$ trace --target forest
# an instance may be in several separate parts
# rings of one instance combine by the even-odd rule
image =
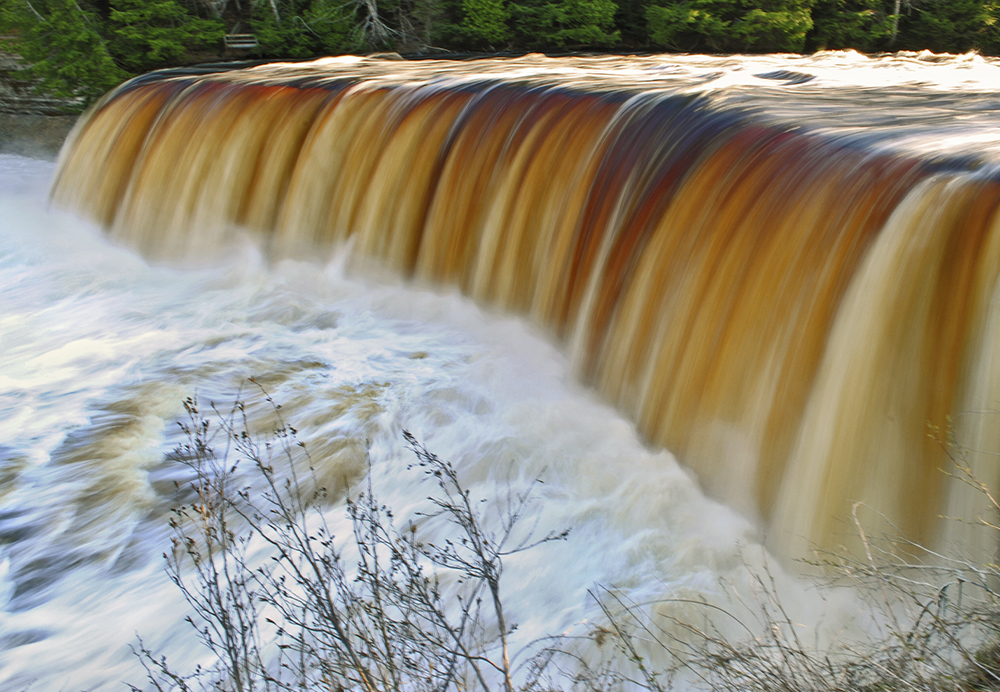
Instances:
[[[333,54],[393,51],[410,55],[460,56],[474,53],[573,52],[646,52],[661,51],[717,53],[806,52],[827,49],[853,49],[864,52],[919,50],[997,54],[1000,49],[1000,0],[0,0],[0,50],[19,54],[29,67],[22,73],[49,93],[77,98],[82,107],[124,79],[153,69],[228,59],[264,58],[303,59]],[[252,34],[257,46],[248,50],[226,50],[226,34]]]

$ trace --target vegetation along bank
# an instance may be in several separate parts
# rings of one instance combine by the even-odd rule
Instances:
[[[66,112],[76,112],[127,77],[163,67],[240,58],[305,58],[349,52],[390,51],[442,55],[473,52],[580,51],[792,52],[849,48],[862,51],[911,50],[1000,52],[1000,0],[347,0],[4,0],[0,0],[0,32],[5,50],[20,55],[29,67],[20,74],[50,95],[73,98],[60,106]]]

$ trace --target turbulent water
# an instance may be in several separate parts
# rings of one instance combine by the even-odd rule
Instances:
[[[844,517],[859,500],[919,542],[942,544],[940,513],[976,521],[969,495],[940,473],[950,463],[941,445],[927,436],[928,424],[944,432],[954,414],[995,409],[1000,402],[993,348],[997,326],[994,292],[1000,265],[997,99],[990,90],[998,65],[983,57],[910,54],[869,59],[850,52],[798,58],[544,58],[458,62],[343,58],[205,74],[197,70],[151,74],[122,86],[82,120],[62,158],[52,199],[105,227],[110,236],[152,257],[212,260],[240,233],[257,236],[268,257],[324,257],[350,239],[359,254],[426,285],[455,286],[480,304],[527,316],[567,349],[578,376],[632,420],[645,440],[673,451],[713,494],[767,526],[770,544],[786,555],[801,555],[810,542],[834,550],[845,541]],[[958,431],[964,442],[988,455],[1000,449],[982,417]]]
[[[112,246],[94,227],[45,207],[51,164],[0,156],[2,314],[0,472],[3,476],[0,534],[2,545],[0,690],[120,690],[123,679],[141,684],[143,676],[129,649],[139,634],[147,645],[166,651],[183,671],[200,658],[179,593],[162,573],[169,509],[176,500],[173,481],[187,476],[164,456],[177,442],[184,397],[229,404],[252,375],[265,385],[312,451],[330,485],[361,480],[369,453],[380,498],[404,510],[424,493],[404,471],[411,457],[400,434],[409,429],[435,453],[454,461],[476,494],[495,497],[495,479],[541,477],[542,526],[574,529],[568,542],[546,546],[514,562],[506,576],[509,599],[526,635],[567,630],[595,614],[585,591],[598,583],[624,587],[638,594],[715,593],[717,577],[740,571],[740,543],[753,544],[755,530],[732,512],[703,497],[692,477],[665,451],[651,450],[639,440],[632,425],[572,380],[564,355],[519,320],[484,313],[461,296],[418,290],[397,282],[346,275],[341,263],[284,262],[270,267],[251,245],[241,246],[223,266],[205,270],[152,267],[131,252]]]
[[[409,430],[432,451],[454,462],[474,494],[493,499],[508,481],[539,478],[538,524],[541,530],[572,528],[569,539],[518,557],[505,573],[507,596],[523,641],[552,632],[584,632],[599,613],[586,592],[597,585],[615,586],[637,602],[679,597],[717,600],[730,583],[746,583],[745,561],[760,561],[760,526],[704,495],[693,473],[648,439],[657,438],[606,402],[614,369],[588,373],[605,395],[583,386],[563,347],[520,317],[486,311],[460,293],[463,288],[484,303],[524,309],[516,286],[499,299],[474,281],[408,283],[395,271],[361,261],[361,255],[381,257],[392,267],[409,259],[377,250],[373,229],[313,252],[276,253],[257,227],[218,235],[218,197],[176,209],[149,196],[171,176],[132,184],[126,197],[103,188],[129,173],[103,160],[77,156],[61,172],[78,180],[62,197],[112,229],[110,241],[98,226],[46,206],[53,165],[0,156],[0,421],[0,690],[119,690],[124,679],[141,685],[143,674],[129,648],[137,636],[186,670],[202,659],[180,595],[162,571],[169,513],[186,472],[165,457],[179,441],[184,398],[227,405],[240,393],[260,399],[250,376],[266,388],[310,450],[325,485],[348,489],[371,470],[375,491],[404,515],[425,491],[415,484],[401,431]],[[866,335],[877,334],[886,314],[926,311],[917,327],[929,333],[951,324],[949,304],[885,287],[920,283],[922,268],[955,265],[964,277],[962,258],[994,257],[992,241],[969,245],[910,239],[921,218],[962,218],[938,224],[958,238],[977,217],[992,214],[991,172],[1000,137],[995,86],[1000,68],[982,57],[905,56],[878,61],[840,52],[816,57],[596,59],[579,63],[530,58],[481,64],[475,75],[447,74],[430,62],[401,76],[394,62],[341,60],[262,73],[264,82],[303,68],[357,74],[399,84],[473,83],[484,78],[599,92],[704,94],[715,108],[739,108],[744,120],[716,119],[709,133],[729,132],[727,142],[738,148],[748,118],[781,134],[798,118],[822,146],[782,149],[768,165],[790,167],[785,187],[737,189],[730,199],[778,196],[813,167],[845,165],[843,180],[824,192],[822,214],[870,193],[893,204],[873,205],[853,250],[838,249],[836,227],[816,251],[850,254],[862,283],[836,283],[824,316],[833,362],[812,358],[809,380],[837,389],[837,373],[857,373],[849,387],[865,389],[888,362],[888,381],[927,355],[923,352],[867,357],[852,350],[851,324],[831,328],[841,298]],[[737,425],[709,430],[719,444],[687,447],[718,495],[728,495],[721,478],[742,486],[748,462]],[[984,336],[976,354],[940,357],[951,369],[985,363],[961,388],[973,400],[990,402],[993,340]],[[828,605],[779,575],[795,617],[812,624],[825,611],[835,630],[855,611]],[[761,383],[780,367],[758,352],[713,372],[709,381],[750,368]],[[733,157],[749,166],[768,154],[712,145],[709,170],[723,171]],[[740,269],[740,243],[719,235],[736,250],[725,262],[696,269],[709,277]],[[188,249],[184,260],[151,264],[121,241],[163,257],[173,245]],[[292,240],[309,209],[287,206],[281,231]],[[723,196],[690,204],[737,216],[753,206],[729,206]],[[226,162],[191,131],[204,165]],[[957,384],[924,378],[917,390],[952,392]],[[588,117],[612,117],[598,110],[622,102],[603,95]],[[898,269],[886,278],[870,266],[881,258]],[[943,290],[962,281],[932,268]],[[786,227],[815,220],[799,207]],[[822,263],[791,276],[823,276]],[[905,327],[876,343],[908,339]],[[635,180],[624,175],[605,182],[624,188]],[[654,329],[662,340],[671,335],[669,320]],[[182,158],[160,172],[189,170]],[[120,135],[116,151],[140,145]],[[805,413],[824,421],[821,401]],[[868,241],[885,223],[898,230]],[[897,248],[923,248],[916,260]],[[865,421],[865,408],[841,407]],[[974,313],[985,299],[976,297],[965,308]],[[990,317],[976,329],[993,335]],[[754,416],[735,414],[753,430]],[[793,397],[801,416],[806,396]],[[702,189],[716,180],[703,172]],[[651,284],[650,295],[670,295]],[[832,423],[819,432],[838,435]]]

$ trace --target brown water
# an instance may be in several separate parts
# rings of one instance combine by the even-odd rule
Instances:
[[[809,59],[619,58],[401,62],[341,59],[203,75],[169,74],[141,78],[110,95],[83,120],[62,155],[52,194],[54,202],[101,224],[112,238],[158,260],[211,259],[241,232],[257,237],[271,259],[327,257],[342,243],[422,285],[457,287],[480,304],[527,316],[567,350],[580,379],[634,421],[643,438],[674,453],[713,494],[763,523],[772,546],[796,556],[810,543],[831,549],[853,540],[845,521],[857,501],[919,543],[942,541],[941,513],[975,518],[982,509],[941,471],[951,468],[945,448],[927,435],[930,427],[947,431],[954,415],[996,410],[997,280],[1000,269],[1000,180],[995,171],[1000,128],[997,99],[984,87],[998,67],[982,58],[901,56],[874,61],[848,54],[828,54]],[[956,433],[984,456],[1000,451],[987,414],[966,415]]]

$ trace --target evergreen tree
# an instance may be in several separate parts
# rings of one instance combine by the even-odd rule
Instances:
[[[255,34],[260,44],[262,54],[269,57],[306,58],[323,52],[321,43],[304,20],[295,21],[308,6],[304,3],[292,0],[282,3],[280,9],[267,3],[255,3],[249,23],[249,31]]]
[[[205,19],[195,16],[176,0],[111,0],[109,22],[111,38],[110,49],[117,62],[132,72],[142,72],[161,67],[187,62],[187,57],[192,49],[203,47],[215,47],[221,44],[224,32],[223,23],[217,19]]]
[[[312,36],[323,54],[334,54],[360,49],[359,36],[355,30],[355,9],[353,5],[334,0],[314,0],[302,12],[300,22]],[[291,21],[296,22],[294,16]]]
[[[462,0],[462,8],[464,12],[464,25],[467,35],[473,40],[478,40],[489,47],[500,46],[508,39],[511,33],[507,23],[511,15],[510,9],[504,4],[503,0]]]
[[[126,78],[128,74],[115,63],[99,30],[101,20],[92,9],[80,5],[74,0],[0,0],[0,25],[16,32],[12,47],[28,64],[27,76],[40,80],[37,88],[58,96],[80,98],[83,106],[91,102]]]
[[[812,13],[814,28],[810,38],[810,44],[816,49],[842,49],[851,48],[860,51],[872,51],[886,46],[893,32],[893,4],[884,0],[820,0],[813,9]]]
[[[540,0],[526,0],[522,3],[511,3],[511,7],[517,40],[520,45],[529,48],[563,48],[574,46],[612,45],[618,42],[621,33],[614,28],[614,19],[617,8],[615,0],[559,0],[555,2]]]
[[[650,38],[645,15],[647,7],[647,0],[617,0],[618,7],[614,19],[615,26],[619,32],[621,44],[635,48],[643,48],[649,45]]]
[[[964,52],[972,50],[996,54],[1000,48],[1000,0],[923,0],[911,2],[901,17],[898,47],[915,50],[928,49],[935,52]]]
[[[765,52],[802,50],[807,32],[812,28],[811,7],[813,0],[667,0],[647,9],[646,17],[651,39],[658,45],[679,50],[707,50],[713,52]]]
[[[739,4],[737,0],[682,0],[661,5],[652,5],[647,8],[646,16],[650,37],[655,44],[675,50],[687,51],[706,50],[713,52],[722,52],[728,49],[732,38],[732,24],[739,14]]]
[[[744,12],[740,18],[733,26],[734,34],[744,47],[738,50],[777,52],[797,52],[803,50],[807,33],[813,25],[810,9],[813,0],[755,0],[743,3]]]
[[[1000,51],[1000,0],[239,0],[0,0],[0,31],[14,37],[8,44],[31,66],[25,73],[51,95],[76,97],[85,105],[132,74],[152,69],[220,57],[224,32],[254,32],[261,46],[260,54],[271,58],[307,58],[352,51],[387,50],[424,51],[432,46],[453,50],[572,50],[584,47],[654,46],[677,51],[734,52],[800,51],[806,48],[853,48],[864,51],[904,49],[961,52],[973,49],[992,55]]]

